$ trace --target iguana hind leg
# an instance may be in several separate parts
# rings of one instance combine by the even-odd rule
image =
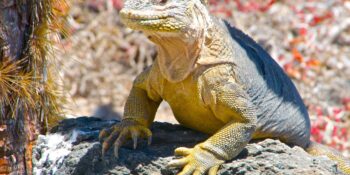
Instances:
[[[309,154],[316,156],[324,155],[328,157],[330,159],[338,163],[338,166],[341,171],[346,174],[350,175],[350,160],[344,157],[342,154],[335,150],[331,148],[315,142],[310,142],[309,146],[305,149]]]

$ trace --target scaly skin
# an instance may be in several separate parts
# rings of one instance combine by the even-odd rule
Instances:
[[[320,154],[325,155],[338,162],[342,171],[349,174],[349,161],[335,152],[310,142],[310,123],[307,111],[293,83],[273,59],[257,44],[250,38],[237,29],[210,15],[206,7],[206,1],[194,0],[128,0],[120,13],[124,23],[131,28],[143,31],[158,47],[158,55],[154,64],[137,77],[125,106],[124,119],[110,129],[103,130],[100,134],[100,138],[103,143],[103,155],[113,144],[116,157],[120,148],[126,139],[132,139],[136,149],[138,137],[151,139],[151,131],[148,129],[152,123],[157,109],[162,100],[166,100],[170,105],[177,120],[184,126],[212,135],[210,138],[192,148],[177,148],[174,153],[185,157],[169,162],[170,166],[184,167],[179,175],[192,174],[216,174],[221,164],[236,157],[251,139],[274,138],[279,139],[287,143],[300,146],[315,155]]]

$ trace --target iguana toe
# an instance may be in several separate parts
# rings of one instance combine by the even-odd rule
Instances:
[[[215,165],[217,166],[213,166],[213,167],[209,169],[208,175],[216,175],[219,169],[220,165]]]
[[[207,172],[211,175],[216,175],[220,165],[224,163],[224,160],[219,159],[219,158],[212,153],[205,149],[201,148],[200,144],[198,145],[197,145],[193,148],[187,148],[181,147],[176,149],[175,151],[175,155],[181,156],[185,156],[183,158],[171,161],[168,165],[168,166],[177,167],[183,167],[182,171],[177,175],[203,175],[207,173]]]
[[[137,145],[137,141],[139,137],[146,138],[148,139],[148,144],[152,143],[151,142],[152,133],[151,132],[147,127],[140,124],[136,121],[130,120],[132,119],[122,120],[121,122],[116,124],[109,129],[102,130],[99,135],[99,138],[102,143],[102,156],[103,158],[105,154],[112,146],[113,144],[114,148],[114,153],[115,157],[118,157],[119,148],[129,139],[132,139],[133,143],[133,148],[136,149]]]

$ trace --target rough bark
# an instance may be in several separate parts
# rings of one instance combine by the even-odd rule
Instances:
[[[61,15],[60,7],[66,2],[63,0],[0,0],[0,174],[32,174],[32,148],[39,133],[44,133],[47,128],[47,122],[51,119],[48,117],[56,116],[58,107],[57,102],[57,95],[55,90],[52,76],[50,76],[49,62],[50,44],[51,34],[60,28],[57,18]]]
[[[36,128],[30,125],[30,116],[26,116],[19,114],[14,117],[8,115],[11,110],[9,107],[3,107],[7,111],[2,111],[1,115],[0,126],[0,174],[7,174],[11,173],[18,174],[24,174],[27,169],[31,168],[30,158],[31,160],[30,152],[27,148],[31,147],[31,143],[33,142],[32,138],[36,135],[30,131]],[[1,61],[6,61],[4,59],[19,60],[23,51],[24,35],[28,30],[28,23],[27,12],[18,9],[25,9],[28,4],[25,4],[18,6],[14,0],[5,0],[0,2],[0,27],[1,51]]]

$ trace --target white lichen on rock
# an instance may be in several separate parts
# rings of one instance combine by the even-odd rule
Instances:
[[[38,137],[37,144],[36,148],[40,148],[34,150],[37,151],[33,154],[37,156],[33,158],[34,167],[33,169],[33,173],[38,175],[47,174],[43,172],[42,171],[42,167],[46,166],[45,167],[49,166],[51,170],[49,174],[55,174],[63,162],[65,157],[71,153],[72,145],[76,140],[78,131],[74,130],[68,139],[67,138],[66,136],[59,133],[52,134],[46,135],[41,135]]]

